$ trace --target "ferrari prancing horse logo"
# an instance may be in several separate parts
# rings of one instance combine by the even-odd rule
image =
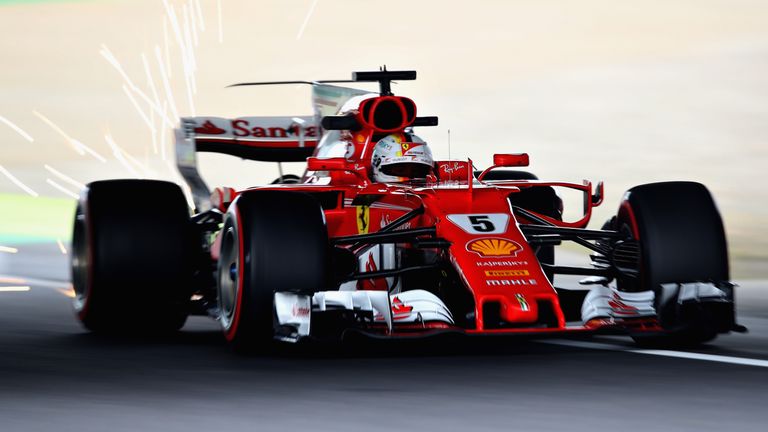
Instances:
[[[370,206],[356,206],[356,217],[358,232],[360,234],[366,234],[369,232],[370,218]]]

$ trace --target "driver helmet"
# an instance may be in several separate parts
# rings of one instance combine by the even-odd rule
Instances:
[[[390,183],[425,179],[432,169],[434,164],[432,153],[425,141],[413,134],[407,133],[397,133],[388,135],[377,142],[372,155],[372,176],[374,181]]]

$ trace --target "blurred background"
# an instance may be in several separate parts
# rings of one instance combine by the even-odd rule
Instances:
[[[105,431],[228,429],[368,431],[409,428],[418,430],[643,431],[765,430],[768,353],[768,190],[765,186],[768,145],[768,2],[761,0],[481,0],[470,2],[427,0],[0,0],[0,429],[4,431]],[[84,331],[72,314],[68,263],[69,241],[76,196],[85,183],[98,179],[136,177],[178,180],[170,131],[179,116],[311,115],[309,89],[301,86],[224,88],[242,81],[348,79],[353,70],[374,70],[385,63],[390,70],[416,69],[419,79],[394,85],[395,93],[414,98],[422,115],[439,115],[440,127],[417,129],[441,159],[450,158],[471,158],[479,168],[490,164],[493,152],[529,152],[532,171],[542,179],[606,181],[606,198],[590,225],[596,229],[615,212],[623,192],[636,184],[666,180],[695,180],[711,188],[725,221],[737,294],[738,319],[751,333],[725,335],[706,345],[680,351],[639,349],[625,337],[596,336],[590,340],[475,339],[442,345],[420,340],[400,345],[380,342],[281,355],[242,358],[230,352],[216,320],[192,316],[179,334],[149,338],[107,338]],[[247,162],[223,155],[200,155],[201,172],[211,186],[246,187],[272,181],[279,174],[275,164]],[[140,308],[153,296],[140,286],[124,299]],[[286,171],[300,175],[303,164],[286,164]],[[567,206],[579,209],[577,200],[564,196]],[[557,259],[580,257],[565,250]]]
[[[613,213],[623,192],[631,186],[652,181],[689,179],[705,183],[715,195],[727,226],[735,275],[740,278],[768,276],[768,189],[764,187],[768,157],[768,6],[764,1],[734,0],[621,2],[605,0],[562,1],[506,0],[457,3],[439,1],[299,0],[126,0],[42,1],[0,0],[0,180],[0,244],[7,251],[39,240],[68,242],[74,199],[81,185],[97,179],[135,176],[179,180],[174,168],[170,122],[183,115],[237,116],[310,114],[309,89],[297,86],[225,89],[228,84],[244,81],[346,79],[352,70],[417,69],[420,80],[395,85],[394,92],[414,98],[422,115],[439,115],[440,126],[416,131],[430,143],[437,157],[448,158],[448,129],[453,159],[471,157],[479,167],[489,165],[494,152],[529,152],[532,171],[546,180],[605,180],[607,197],[591,225],[598,226]],[[208,184],[242,187],[269,182],[278,175],[274,164],[247,162],[220,155],[202,155],[200,164]],[[300,174],[301,163],[285,169]]]

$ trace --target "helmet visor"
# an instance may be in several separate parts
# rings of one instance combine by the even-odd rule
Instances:
[[[381,167],[381,172],[387,175],[412,179],[422,179],[427,177],[432,167],[423,163],[405,162],[399,163],[389,164]]]

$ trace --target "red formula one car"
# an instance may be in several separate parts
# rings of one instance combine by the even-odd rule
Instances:
[[[95,331],[172,331],[180,328],[189,314],[206,314],[220,322],[227,340],[239,348],[259,348],[273,340],[338,339],[353,332],[379,337],[415,337],[449,332],[470,335],[506,334],[557,335],[599,332],[626,333],[639,341],[685,344],[705,342],[720,333],[744,329],[736,324],[723,223],[711,195],[702,184],[687,182],[654,183],[634,187],[626,193],[615,216],[599,230],[586,229],[593,208],[603,202],[603,184],[542,181],[520,168],[529,165],[528,154],[495,154],[492,166],[478,172],[469,160],[433,161],[427,145],[412,133],[414,128],[437,125],[437,117],[419,117],[413,100],[391,94],[391,81],[416,79],[415,71],[354,72],[352,81],[380,83],[378,94],[325,82],[312,82],[315,117],[183,118],[176,135],[178,165],[196,207],[192,217],[181,186],[168,182],[145,180],[94,181],[82,194],[74,227],[72,266],[76,314],[85,327]],[[210,191],[197,172],[196,152],[219,152],[257,161],[307,161],[304,177],[282,176],[271,185],[237,191],[226,187]],[[591,250],[591,267],[555,265],[555,247],[569,240]],[[584,212],[580,220],[564,222],[558,188],[571,188],[583,194]],[[581,290],[553,285],[555,275],[583,275]]]

